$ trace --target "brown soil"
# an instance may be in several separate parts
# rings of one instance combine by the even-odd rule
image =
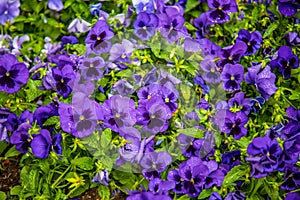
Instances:
[[[16,161],[8,160],[3,160],[1,163],[3,170],[0,170],[0,191],[2,191],[6,193],[10,191],[11,188],[15,186],[21,184],[19,183],[20,175],[20,167],[19,167],[17,162]]]

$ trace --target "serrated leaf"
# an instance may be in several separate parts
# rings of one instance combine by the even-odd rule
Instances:
[[[235,182],[239,180],[243,180],[242,177],[246,175],[246,171],[245,166],[239,165],[240,166],[236,166],[229,171],[225,177],[223,181],[223,182],[222,186],[225,187],[229,187],[235,185],[234,181]]]
[[[88,157],[79,157],[81,158],[77,158],[71,161],[72,164],[75,165],[81,169],[86,170],[92,170],[94,166],[94,163],[92,158]]]

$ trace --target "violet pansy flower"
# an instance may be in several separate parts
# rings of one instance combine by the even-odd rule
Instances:
[[[17,92],[20,88],[22,84],[26,84],[28,80],[29,76],[29,72],[25,64],[19,62],[14,55],[10,54],[5,54],[0,57],[0,91],[4,91],[8,93],[13,93]]]
[[[13,22],[13,18],[17,17],[19,15],[20,11],[19,9],[20,5],[20,1],[18,0],[1,0],[0,5],[0,23],[1,25],[5,25],[7,21]]]
[[[233,65],[231,64],[226,64],[221,74],[220,78],[223,82],[223,86],[224,90],[229,91],[235,91],[240,89],[240,84],[243,80],[244,73],[244,69],[242,65],[238,64]]]
[[[297,3],[296,4],[296,0],[279,0],[278,9],[282,15],[290,17],[297,13],[297,8],[299,8],[300,7],[299,2]]]
[[[222,69],[227,63],[234,64],[238,63],[247,50],[247,46],[244,42],[240,41],[237,41],[234,45],[223,48],[219,51],[219,56],[221,59],[222,60],[218,61],[218,66]]]
[[[55,82],[55,86],[57,91],[59,95],[61,95],[65,98],[67,98],[72,91],[71,84],[70,86],[71,80],[75,79],[75,74],[72,66],[70,65],[66,65],[60,69],[57,67],[52,68],[52,75]]]
[[[142,40],[147,40],[155,35],[155,31],[158,26],[158,19],[156,15],[151,13],[152,14],[145,13],[143,12],[138,14],[136,20],[133,24],[135,34]]]
[[[48,7],[52,10],[58,11],[62,10],[64,6],[62,2],[62,0],[48,0]]]
[[[249,98],[245,98],[244,92],[240,92],[236,93],[230,100],[229,98],[228,105],[231,108],[241,108],[239,109],[247,115],[250,113],[250,109],[251,103],[250,105],[250,100]]]
[[[237,37],[236,41],[241,41],[245,42],[246,45],[247,43],[247,51],[245,53],[246,56],[254,54],[258,51],[261,45],[262,41],[262,35],[257,31],[255,31],[251,33],[248,31],[244,29],[241,29],[238,34],[238,39]]]
[[[247,132],[247,130],[245,127],[246,123],[248,122],[248,118],[246,114],[240,111],[236,113],[234,113],[230,111],[226,111],[225,120],[224,124],[221,128],[221,130],[229,135],[233,135],[234,139],[239,140],[241,137],[246,136]]]
[[[79,67],[82,77],[86,80],[98,80],[102,78],[105,64],[105,62],[102,58],[98,56],[91,58],[90,59],[87,55],[82,61]]]
[[[235,0],[208,0],[208,6],[212,9],[213,9],[212,11],[208,11],[208,19],[214,23],[223,23],[230,20],[230,18],[229,14],[235,12],[237,12],[238,8]]]

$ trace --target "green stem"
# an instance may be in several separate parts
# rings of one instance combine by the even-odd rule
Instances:
[[[71,190],[67,195],[68,198],[74,191],[80,187],[81,186],[77,186]]]
[[[69,165],[68,167],[60,176],[51,186],[52,190],[53,189],[58,185],[61,180],[69,170],[70,169],[72,165]]]

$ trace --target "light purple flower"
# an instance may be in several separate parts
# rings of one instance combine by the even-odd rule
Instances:
[[[48,7],[52,10],[59,11],[63,9],[64,7],[63,2],[62,4],[62,0],[48,0]]]
[[[1,0],[0,5],[0,23],[1,25],[5,25],[7,21],[11,21],[9,22],[12,23],[14,18],[18,16],[20,12],[19,8],[20,6],[20,1],[18,0]]]

